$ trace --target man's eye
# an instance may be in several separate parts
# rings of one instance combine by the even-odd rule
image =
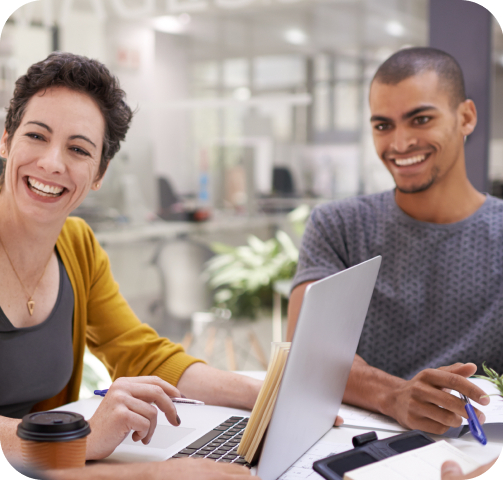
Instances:
[[[427,123],[431,120],[431,117],[427,116],[419,116],[414,119],[414,123],[418,124],[419,125],[423,125]]]
[[[374,127],[375,130],[380,131],[384,131],[389,129],[390,127],[390,125],[385,123],[379,123],[381,124],[376,124]]]

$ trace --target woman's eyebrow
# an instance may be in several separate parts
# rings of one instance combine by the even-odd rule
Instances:
[[[81,139],[89,143],[95,147],[96,148],[97,148],[94,142],[93,142],[87,137],[83,135],[74,135],[68,138],[71,140],[76,139]]]
[[[46,129],[47,131],[48,129],[49,133],[53,133],[52,129],[47,125],[42,122],[36,121],[29,121],[25,123],[25,126],[30,124],[34,124]]]

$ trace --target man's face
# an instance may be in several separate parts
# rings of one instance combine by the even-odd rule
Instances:
[[[464,136],[472,132],[476,122],[476,113],[472,102],[468,100],[455,108],[451,104],[448,92],[440,86],[437,74],[431,70],[408,78],[395,85],[374,81],[371,86],[370,95],[371,122],[375,147],[379,156],[393,177],[398,190],[404,193],[414,193],[424,191],[446,178],[453,169],[464,167]],[[470,124],[469,119],[472,109],[474,118]]]

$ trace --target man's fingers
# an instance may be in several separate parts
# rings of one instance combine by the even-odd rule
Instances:
[[[337,415],[334,425],[335,426],[337,427],[340,426],[344,423],[344,419],[342,417],[338,416]]]
[[[425,403],[420,406],[415,413],[415,416],[420,417],[424,417],[428,419],[432,420],[440,425],[444,426],[448,428],[451,427],[456,428],[462,425],[462,420],[461,416],[452,411],[445,408],[441,408],[435,404]]]
[[[412,429],[418,429],[431,434],[443,435],[449,428],[448,426],[444,425],[426,417],[410,417],[406,423],[400,422],[403,426]]]
[[[441,476],[442,480],[452,480],[461,479],[463,473],[460,467],[456,462],[452,461],[447,461],[442,464],[441,470]]]
[[[440,370],[458,374],[462,375],[462,373],[468,372],[474,372],[469,374],[469,376],[473,375],[477,368],[476,364],[470,363],[464,363],[458,362],[456,363],[451,365],[439,367],[437,370]]]
[[[480,388],[462,376],[444,370],[436,369],[437,370],[430,369],[421,372],[424,381],[440,389],[450,389],[465,395],[469,398],[482,405],[486,405],[489,403],[489,399],[484,391]]]

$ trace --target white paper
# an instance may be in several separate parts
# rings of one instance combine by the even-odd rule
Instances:
[[[309,450],[282,475],[278,480],[297,480],[301,479],[318,480],[324,479],[312,469],[313,462],[325,458],[329,456],[349,450],[353,448],[352,444],[336,443],[326,442],[320,441]]]
[[[346,475],[353,480],[438,480],[440,476],[441,465],[448,460],[453,460],[459,464],[464,473],[470,472],[481,465],[470,457],[448,443],[444,440],[427,446],[394,456],[367,466],[354,470]]]
[[[339,410],[338,415],[344,419],[344,426],[363,427],[373,430],[373,429],[403,432],[408,430],[400,425],[400,424],[390,417],[381,414],[368,411],[358,407],[342,404]]]
[[[470,378],[469,380],[489,395],[497,394],[499,396],[491,396],[489,405],[485,406],[480,405],[475,402],[471,401],[472,405],[479,410],[483,412],[486,417],[486,424],[493,423],[503,423],[503,399],[500,395],[498,389],[489,381],[481,379],[474,379]],[[463,424],[467,425],[468,421],[464,418]],[[457,394],[457,391],[452,393]]]

